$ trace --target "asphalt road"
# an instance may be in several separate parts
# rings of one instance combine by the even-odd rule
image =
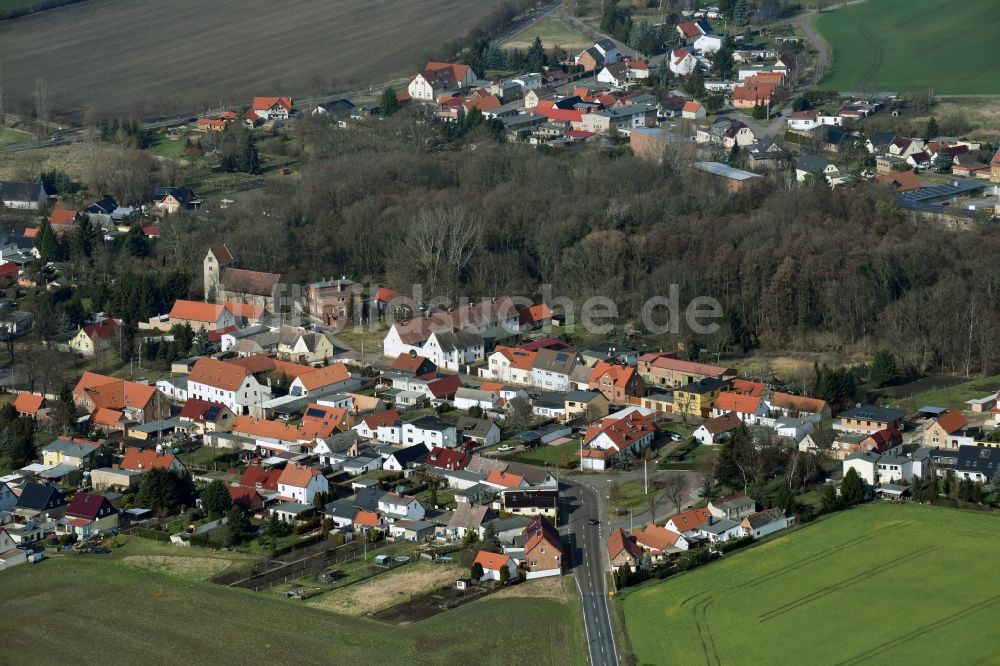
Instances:
[[[493,44],[498,45],[508,40],[515,35],[554,11],[561,6],[562,0],[551,0],[539,8],[528,13],[520,19],[512,23],[493,39]]]
[[[604,542],[609,528],[607,522],[589,526],[588,519],[602,516],[599,495],[589,487],[571,482],[566,482],[562,497],[566,522],[561,529],[568,537],[573,557],[573,572],[581,601],[591,666],[617,665],[618,659],[608,606],[607,583],[604,548]]]

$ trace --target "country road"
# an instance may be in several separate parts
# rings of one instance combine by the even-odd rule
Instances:
[[[566,480],[562,499],[568,500],[564,517],[565,523],[563,527],[570,543],[575,581],[579,593],[591,666],[613,666],[619,663],[608,603],[608,595],[604,548],[604,539],[611,528],[604,520],[595,525],[590,525],[588,520],[602,515],[599,496],[592,488]]]

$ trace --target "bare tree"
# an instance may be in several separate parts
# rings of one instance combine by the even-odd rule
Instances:
[[[35,83],[34,101],[35,109],[35,116],[38,127],[38,134],[39,138],[47,138],[49,131],[48,123],[49,117],[49,101],[46,80],[41,78],[36,78]]]
[[[685,484],[683,476],[679,474],[668,474],[663,482],[663,496],[670,501],[674,508],[675,512],[680,510],[683,495],[685,488]]]
[[[460,281],[463,271],[467,268],[477,246],[480,233],[480,224],[468,212],[460,208],[436,209],[421,212],[410,228],[409,250],[417,268],[417,276],[427,287],[427,293],[435,297],[442,288],[450,296]]]
[[[0,127],[6,126],[5,102],[4,85],[2,62],[0,60]]]

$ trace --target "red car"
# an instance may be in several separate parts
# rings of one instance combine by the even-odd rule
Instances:
[[[590,525],[598,525],[600,521],[595,518],[588,518],[587,522],[589,526]]]

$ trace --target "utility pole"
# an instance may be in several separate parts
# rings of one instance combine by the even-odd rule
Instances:
[[[644,494],[649,494],[648,485],[648,460],[644,460]]]

